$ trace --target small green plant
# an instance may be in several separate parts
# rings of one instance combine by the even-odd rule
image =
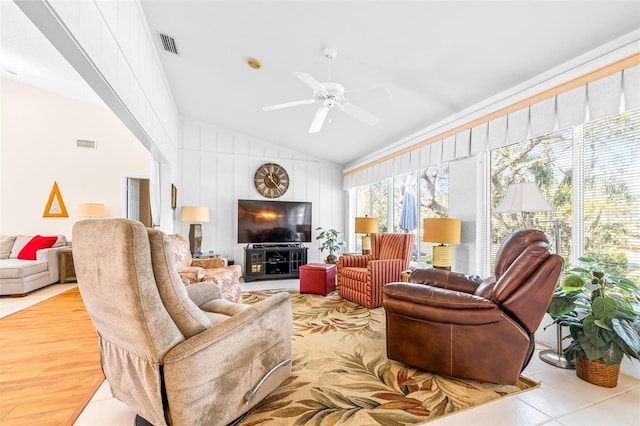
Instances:
[[[315,240],[322,240],[322,244],[319,248],[320,253],[327,250],[329,254],[326,259],[327,263],[335,263],[337,260],[337,254],[340,254],[343,246],[345,246],[345,243],[342,237],[342,233],[333,229],[325,230],[321,227],[317,227],[316,230],[318,233]]]
[[[559,325],[568,327],[572,341],[564,350],[564,355],[567,360],[571,361],[580,356],[584,356],[590,360],[602,359],[607,366],[619,363],[625,355],[631,358],[640,359],[640,287],[631,280],[613,274],[611,270],[602,267],[592,258],[580,258],[580,265],[572,269],[562,282],[562,286],[557,289],[547,311]]]

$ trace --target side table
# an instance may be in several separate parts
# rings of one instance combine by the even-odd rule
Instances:
[[[70,250],[64,250],[60,252],[59,275],[59,283],[65,283],[68,281],[77,281],[73,260],[72,251]]]

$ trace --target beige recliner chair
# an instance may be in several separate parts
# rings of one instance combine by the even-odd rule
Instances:
[[[154,425],[224,425],[243,415],[273,390],[290,375],[292,329],[291,308],[288,293],[281,293],[253,305],[238,304],[221,299],[218,287],[211,283],[200,283],[185,287],[177,274],[172,249],[166,235],[160,231],[146,228],[139,222],[123,219],[95,219],[78,222],[73,229],[73,253],[79,288],[85,305],[98,333],[102,367],[115,397],[130,406],[141,417]]]

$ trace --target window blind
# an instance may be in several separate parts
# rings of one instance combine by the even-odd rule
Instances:
[[[640,156],[640,108],[629,112],[586,123],[583,127],[584,182],[584,255],[595,256],[598,261],[615,269],[618,274],[625,276],[633,270],[640,269],[640,226],[640,177],[637,161]]]

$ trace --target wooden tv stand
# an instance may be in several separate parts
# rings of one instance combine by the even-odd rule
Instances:
[[[299,267],[307,263],[307,248],[298,243],[263,243],[245,247],[245,269],[244,278],[245,282],[249,282],[261,279],[272,279],[299,278]]]

